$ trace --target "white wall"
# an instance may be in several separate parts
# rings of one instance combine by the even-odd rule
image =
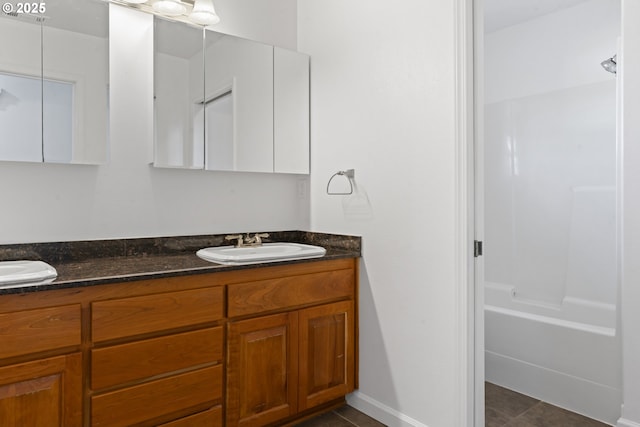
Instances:
[[[151,16],[119,7],[110,31],[113,55],[111,59],[111,162],[102,166],[90,166],[16,163],[0,162],[0,192],[2,198],[0,243],[17,243],[112,238],[220,233],[235,231],[305,229],[309,227],[309,206],[308,194],[299,195],[299,180],[306,189],[307,178],[299,175],[253,174],[154,169],[149,166],[152,159],[152,83]],[[270,43],[279,15],[268,15],[272,27],[258,26],[249,36],[262,34]],[[284,17],[280,24],[288,29],[287,34],[295,34],[295,20]],[[242,20],[242,10],[235,19]],[[287,44],[295,44],[294,36]]]
[[[210,27],[212,30],[253,40],[289,49],[296,50],[296,44],[297,0],[271,0],[267,1],[255,0],[214,0],[216,12],[221,17],[221,22]]]
[[[640,427],[640,334],[638,329],[640,324],[640,262],[640,188],[640,121],[640,59],[640,3],[636,0],[622,0],[623,20],[622,24],[623,44],[622,72],[623,96],[623,224],[623,264],[621,300],[623,333],[623,406],[622,415],[618,423],[618,427]]]
[[[453,426],[460,413],[456,406],[456,374],[461,370],[456,349],[456,301],[454,257],[455,219],[454,74],[454,3],[449,0],[405,0],[391,4],[380,0],[298,0],[298,49],[311,55],[311,145],[312,149],[311,222],[313,230],[363,235],[363,251],[360,290],[360,388],[348,401],[391,426]],[[334,172],[354,167],[359,193],[351,197],[325,195],[327,181]]]

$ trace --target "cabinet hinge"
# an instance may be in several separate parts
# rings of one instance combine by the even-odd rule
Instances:
[[[482,241],[474,240],[474,257],[478,257],[483,255],[483,243]]]

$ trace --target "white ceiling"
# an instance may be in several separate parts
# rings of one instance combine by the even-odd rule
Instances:
[[[484,19],[485,33],[490,33],[512,25],[518,24],[543,15],[555,12],[562,9],[574,6],[589,0],[484,0]]]

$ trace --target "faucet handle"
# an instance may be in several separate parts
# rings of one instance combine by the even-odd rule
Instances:
[[[262,244],[262,238],[267,238],[269,237],[269,233],[256,233],[254,236],[254,237],[256,244]]]
[[[229,240],[229,241],[233,240],[237,240],[235,247],[240,247],[244,245],[243,236],[240,234],[237,235],[229,235],[225,236],[225,240]]]

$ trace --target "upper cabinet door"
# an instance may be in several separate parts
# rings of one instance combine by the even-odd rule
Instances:
[[[274,172],[283,173],[308,174],[310,161],[309,134],[310,129],[309,124],[309,107],[310,103],[309,94],[309,57],[304,54],[275,47],[274,52]]]
[[[208,31],[206,39],[205,62],[205,169],[250,172],[273,172],[273,46]]]
[[[192,27],[184,24],[163,19],[156,16],[154,20],[154,166],[159,167],[198,169],[204,169],[204,74],[203,51],[203,29]]]
[[[108,3],[96,0],[53,0],[35,3],[6,2],[6,13],[0,15],[0,39],[5,40],[0,57],[0,160],[36,162],[86,164],[103,164],[108,160],[108,42]]]
[[[180,22],[169,22],[156,17],[155,32],[155,137],[154,167],[164,167],[246,172],[309,174],[309,57],[303,54],[240,38],[207,30],[199,30]]]

